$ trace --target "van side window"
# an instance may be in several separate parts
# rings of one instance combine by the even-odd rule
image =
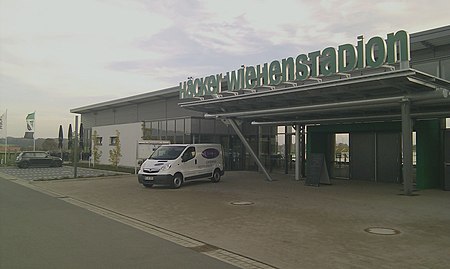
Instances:
[[[187,161],[194,158],[196,154],[195,149],[195,147],[190,147],[184,152],[183,157],[183,161]]]

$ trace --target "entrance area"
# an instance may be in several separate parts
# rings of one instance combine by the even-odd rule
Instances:
[[[319,125],[308,127],[309,144],[308,146],[309,152],[316,153],[322,153],[326,157],[327,165],[331,177],[337,179],[346,179],[362,181],[384,182],[389,183],[402,183],[402,144],[400,123],[393,122],[385,123],[358,124]],[[413,150],[415,153],[415,135],[413,135]]]
[[[334,156],[335,156],[332,174],[334,178],[343,179],[350,179],[350,168],[349,170],[350,164],[349,137],[349,133],[336,133],[335,136],[335,152]]]
[[[445,148],[444,146],[445,152],[445,169],[444,174],[445,172],[444,179],[444,189],[446,190],[450,190],[450,129],[447,129],[445,132]]]
[[[382,182],[400,182],[401,160],[401,146],[400,133],[396,132],[358,132],[356,133],[350,133],[350,179],[359,180],[377,181]]]

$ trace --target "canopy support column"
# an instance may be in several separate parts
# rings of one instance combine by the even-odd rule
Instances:
[[[301,155],[302,155],[300,146],[301,140],[300,135],[300,125],[296,124],[295,127],[295,180],[299,181],[301,178]]]
[[[403,148],[402,146],[403,160],[403,186],[405,195],[412,195],[413,187],[413,173],[412,150],[412,128],[410,110],[410,101],[406,98],[401,101],[402,125],[402,142]]]
[[[258,152],[257,150],[258,154],[258,159],[261,160],[262,156],[262,140],[263,134],[262,136],[263,129],[262,131],[262,126],[258,126]],[[261,170],[258,166],[258,171],[261,172]]]
[[[273,181],[273,180],[263,165],[260,161],[258,157],[249,144],[243,135],[234,119],[228,118],[226,118],[226,119],[234,130],[247,150],[253,158],[257,164],[260,170],[261,171],[265,174],[267,182],[268,181]]]

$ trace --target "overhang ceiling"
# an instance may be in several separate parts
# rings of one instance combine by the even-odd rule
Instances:
[[[217,118],[233,118],[247,121],[268,122],[315,123],[340,122],[366,122],[399,119],[401,115],[401,102],[406,101],[411,101],[411,113],[414,118],[435,118],[450,117],[450,97],[447,98],[450,87],[450,82],[435,77],[412,69],[400,70],[394,70],[386,67],[381,69],[342,75],[324,80],[315,80],[307,81],[297,84],[288,84],[275,88],[262,88],[231,93],[226,92],[216,95],[182,102],[178,105],[184,108],[204,112],[206,117]]]

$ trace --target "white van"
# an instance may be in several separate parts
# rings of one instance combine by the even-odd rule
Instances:
[[[138,181],[146,187],[150,187],[154,184],[170,184],[174,188],[178,188],[186,181],[201,178],[210,178],[212,182],[218,182],[224,174],[223,157],[223,152],[221,144],[170,144],[161,146],[153,152],[149,158],[142,164],[138,173]]]

